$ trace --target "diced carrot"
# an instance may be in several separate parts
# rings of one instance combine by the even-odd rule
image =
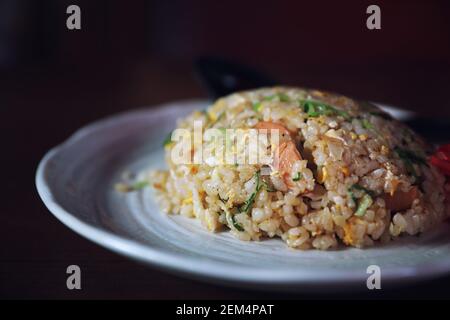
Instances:
[[[417,187],[413,186],[409,191],[405,192],[398,190],[392,195],[386,193],[383,197],[385,201],[386,207],[394,212],[402,211],[411,208],[413,202],[419,195],[419,191]]]
[[[282,136],[283,137],[291,137],[291,133],[287,128],[280,124],[279,123],[262,121],[263,122],[258,122],[255,126],[255,128],[259,130],[262,129],[267,129],[269,134],[270,132],[271,134],[270,130],[274,129],[279,130],[279,132]]]
[[[273,164],[274,168],[279,171],[284,181],[288,187],[293,187],[294,183],[292,180],[292,168],[295,161],[302,159],[301,155],[297,149],[293,141],[289,141],[285,142],[282,142],[279,146],[275,153]]]

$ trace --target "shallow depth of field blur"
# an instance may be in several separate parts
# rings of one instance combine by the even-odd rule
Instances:
[[[150,1],[82,0],[0,0],[0,112],[2,140],[2,186],[5,190],[0,219],[2,243],[7,243],[2,253],[0,267],[0,291],[9,297],[32,298],[173,298],[188,294],[190,298],[255,298],[256,294],[228,288],[222,288],[178,278],[136,264],[107,251],[83,239],[57,221],[40,201],[35,188],[34,177],[38,162],[49,149],[60,143],[82,126],[106,116],[131,109],[180,99],[206,97],[206,93],[193,74],[192,61],[200,55],[218,56],[243,63],[268,73],[282,84],[318,88],[342,93],[358,98],[387,103],[415,111],[420,114],[420,121],[432,120],[425,128],[440,142],[450,142],[450,130],[446,119],[450,119],[450,2],[445,0],[313,1],[260,1],[154,0]],[[81,263],[88,280],[83,290],[76,295],[65,287],[65,267],[75,263]],[[448,295],[448,279],[428,283],[428,289],[407,289],[390,295],[405,297]],[[366,7],[375,3],[381,7],[381,30],[367,30],[366,25]],[[81,9],[81,30],[70,31],[66,27],[66,7],[76,3]]]

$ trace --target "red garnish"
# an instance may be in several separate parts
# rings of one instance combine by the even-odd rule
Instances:
[[[437,150],[445,153],[450,154],[450,144],[444,144],[446,145],[441,145]]]
[[[436,157],[441,160],[450,161],[450,159],[449,155],[443,152],[439,151],[438,150],[435,154]]]
[[[430,159],[430,163],[438,168],[444,175],[449,176],[450,176],[450,144],[446,144],[439,147],[436,152],[432,155]]]

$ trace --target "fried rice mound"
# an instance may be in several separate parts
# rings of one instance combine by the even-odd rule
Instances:
[[[314,90],[286,87],[273,87],[235,93],[219,99],[204,111],[196,111],[178,121],[178,127],[194,131],[194,121],[201,121],[203,128],[216,128],[224,132],[228,129],[280,129],[281,139],[270,163],[263,164],[229,163],[210,155],[201,163],[176,164],[172,160],[172,150],[177,144],[169,141],[165,146],[167,169],[149,172],[148,180],[155,190],[155,197],[164,212],[196,218],[210,231],[228,230],[240,240],[257,240],[279,237],[291,248],[331,250],[339,245],[365,247],[397,238],[404,234],[415,235],[423,232],[445,219],[447,214],[444,203],[444,176],[428,163],[427,159],[431,151],[423,139],[401,122],[395,120],[376,106],[340,95]],[[200,149],[194,142],[192,156]],[[270,143],[261,147],[271,150]]]

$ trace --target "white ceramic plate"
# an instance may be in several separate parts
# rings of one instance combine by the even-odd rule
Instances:
[[[325,252],[312,250],[302,251],[289,249],[279,238],[257,242],[241,242],[226,232],[213,234],[206,231],[196,220],[161,213],[152,198],[152,191],[148,189],[124,194],[117,193],[113,188],[124,170],[137,171],[146,168],[164,168],[162,142],[167,133],[174,128],[176,119],[195,109],[205,107],[205,101],[189,101],[165,105],[158,108],[137,110],[108,118],[92,124],[78,131],[64,143],[48,152],[39,165],[36,178],[37,189],[45,205],[63,223],[81,235],[109,249],[170,271],[205,280],[237,285],[286,290],[337,290],[349,288],[366,289],[367,267],[374,264],[381,267],[382,287],[437,276],[450,271],[450,234],[448,225],[420,237],[406,237],[386,245],[362,250],[351,248]]]

